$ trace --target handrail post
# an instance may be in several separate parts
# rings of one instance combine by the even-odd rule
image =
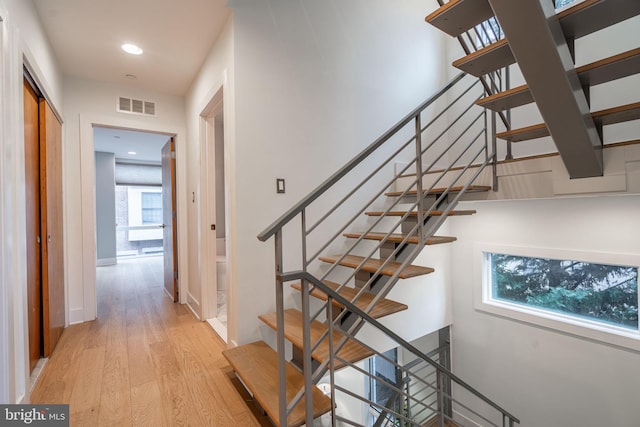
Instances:
[[[309,300],[309,281],[303,279],[301,283],[302,299],[302,372],[304,375],[304,400],[306,419],[306,425],[313,425],[313,393],[311,392],[313,385],[313,368],[311,364],[311,312]],[[307,210],[303,209],[300,215],[302,247],[302,270],[307,272]]]
[[[438,427],[444,427],[444,410],[445,412],[444,403],[444,396],[443,383],[442,378],[444,374],[438,369],[436,376],[436,380],[437,382],[436,386],[438,403],[437,405],[438,413]]]
[[[287,425],[286,379],[285,362],[285,348],[284,325],[284,284],[282,278],[283,268],[282,229],[278,229],[275,233],[274,237],[275,251],[276,295],[277,346],[278,359],[279,392],[279,405],[278,405],[280,425],[284,426]]]
[[[506,65],[505,70],[505,74],[506,86],[505,90],[507,91],[511,88],[510,81],[510,67]],[[513,159],[512,148],[512,142],[507,140],[507,147],[506,160],[510,160]],[[507,123],[507,131],[511,130],[511,109],[507,109],[506,113]]]
[[[496,112],[492,110],[491,117],[491,139],[493,155],[492,166],[492,173],[493,181],[492,183],[493,191],[498,191],[498,186],[497,163],[497,149],[496,126]],[[510,148],[508,145],[508,149]]]
[[[420,112],[418,112],[415,117],[415,133],[416,155],[416,174],[417,180],[416,184],[417,198],[417,217],[418,227],[417,231],[420,241],[424,240],[426,236],[424,234],[424,200],[425,196],[423,192],[423,181],[422,146],[422,130]]]

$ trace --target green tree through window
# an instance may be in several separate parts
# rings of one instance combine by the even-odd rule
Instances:
[[[567,314],[638,330],[638,268],[634,267],[598,264],[578,261],[528,257],[490,253],[492,273],[492,294],[493,298]]]

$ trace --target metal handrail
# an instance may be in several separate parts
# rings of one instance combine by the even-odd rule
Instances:
[[[368,157],[414,118],[418,114],[435,102],[457,83],[467,75],[461,72],[444,86],[439,91],[417,107],[370,145],[346,164],[308,195],[284,214],[277,220],[258,235],[258,239],[263,242],[267,240],[292,219],[300,213],[315,200]]]
[[[274,236],[275,248],[277,345],[280,390],[279,419],[281,425],[286,425],[289,412],[304,399],[308,425],[312,420],[312,393],[304,393],[328,371],[330,376],[332,408],[335,408],[335,386],[334,373],[337,364],[350,365],[336,354],[366,323],[373,325],[423,361],[436,368],[437,372],[466,389],[498,410],[511,421],[519,421],[424,354],[417,352],[398,336],[383,327],[368,314],[375,304],[387,295],[398,280],[402,271],[418,256],[427,240],[432,236],[474,181],[488,164],[496,164],[495,145],[488,144],[486,112],[483,129],[470,137],[472,128],[482,126],[481,115],[457,124],[473,108],[473,102],[457,116],[449,118],[448,124],[444,130],[435,132],[436,136],[423,143],[422,137],[440,117],[444,116],[454,103],[463,98],[476,82],[435,114],[426,126],[421,125],[421,117],[427,109],[452,89],[466,76],[460,73],[435,94],[411,112],[263,231],[258,237],[262,242]],[[371,206],[380,195],[411,167],[416,167],[416,177],[403,192],[404,197],[412,187],[417,190],[417,198],[409,210],[417,209],[417,223],[408,231],[403,239],[383,261],[377,271],[370,276],[367,283],[352,300],[345,299],[337,293],[348,281],[342,282],[336,292],[322,281],[337,267],[337,263],[326,269],[320,278],[308,272],[308,268],[317,256],[322,252],[367,209]],[[289,402],[285,398],[284,282],[302,279],[302,322],[303,334],[301,367],[304,375],[304,385]],[[400,157],[411,143],[415,144],[414,156],[402,170],[368,201],[353,211],[357,212],[327,240],[322,240],[318,252],[308,246],[311,233],[348,201],[373,178],[378,178],[393,159]],[[390,141],[414,120],[415,133],[379,166],[373,165],[355,187],[323,213],[314,221],[310,217],[308,208],[386,143],[398,144],[397,140]],[[283,228],[300,214],[302,243],[301,248],[301,271],[283,271]],[[381,278],[377,293],[363,311],[354,304],[369,285],[373,284]],[[320,337],[311,338],[311,324],[326,310],[329,327]],[[329,359],[315,366],[310,355],[327,338],[330,349]],[[314,312],[310,304],[310,288],[318,288],[330,299]],[[424,197],[446,178],[451,178],[443,191],[428,208]],[[334,339],[333,331],[348,314],[353,313],[356,320],[346,325],[346,331],[341,339]],[[448,164],[423,189],[423,179],[446,155]],[[354,278],[356,271],[387,243],[391,230],[363,260],[348,280]],[[434,390],[441,404],[454,401],[445,387],[438,384]],[[343,257],[350,253],[383,219],[383,214],[353,243]],[[465,176],[462,190],[442,209],[440,205],[452,192],[452,187]],[[382,277],[382,270],[393,258],[398,262],[400,268],[389,277]],[[469,178],[465,175],[484,152],[484,161]],[[340,302],[346,309],[333,316],[333,300]],[[436,146],[445,133],[452,133],[443,149]],[[479,142],[484,133],[484,146],[476,152],[470,148]],[[459,170],[459,162],[464,156],[473,158]],[[387,214],[400,202],[400,198],[383,210]],[[398,227],[409,214],[409,211],[397,221],[392,230]],[[443,210],[442,216],[429,218],[436,209]],[[401,394],[409,401],[417,400],[406,391]],[[421,163],[428,152],[431,157],[426,167]],[[418,245],[409,244],[409,239],[418,236]],[[423,410],[435,411],[427,405],[420,403]],[[463,135],[469,143],[462,144]],[[440,420],[448,416],[441,412]],[[332,409],[334,420],[339,418]],[[322,235],[323,229],[313,235]],[[315,254],[309,258],[308,252]]]
[[[320,281],[308,272],[300,271],[286,275],[288,280],[305,280],[312,283],[320,289],[331,299],[336,300],[348,310],[389,337],[401,346],[449,377],[449,378],[486,403],[515,422],[520,423],[519,419],[481,393],[452,372],[434,361],[424,353],[395,333],[387,327],[356,306],[350,301]],[[329,322],[329,328],[335,327],[332,322]]]

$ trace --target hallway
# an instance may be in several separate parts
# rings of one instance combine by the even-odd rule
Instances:
[[[221,353],[226,346],[215,334],[207,323],[198,321],[184,306],[172,303],[163,292],[162,279],[162,256],[119,261],[117,266],[99,267],[97,271],[98,320],[68,327],[43,372],[31,395],[31,403],[70,403],[71,426],[111,425],[116,426],[171,426],[178,425],[201,426],[252,426],[269,425],[267,420],[259,415],[250,397],[243,389],[241,397],[237,390],[241,386]]]

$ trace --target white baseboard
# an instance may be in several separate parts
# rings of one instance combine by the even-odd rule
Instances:
[[[117,258],[102,258],[96,260],[96,266],[98,267],[103,266],[107,266],[116,265],[117,263]]]
[[[187,293],[187,306],[194,314],[199,320],[203,321],[204,319],[201,318],[200,313],[202,313],[202,310],[200,302],[189,293]]]
[[[227,327],[221,322],[216,318],[211,318],[213,319],[206,319],[209,324],[214,330],[219,337],[226,343],[227,343]]]
[[[69,312],[69,325],[77,324],[86,322],[85,321],[84,316],[84,309],[80,308],[76,309],[71,309]]]

